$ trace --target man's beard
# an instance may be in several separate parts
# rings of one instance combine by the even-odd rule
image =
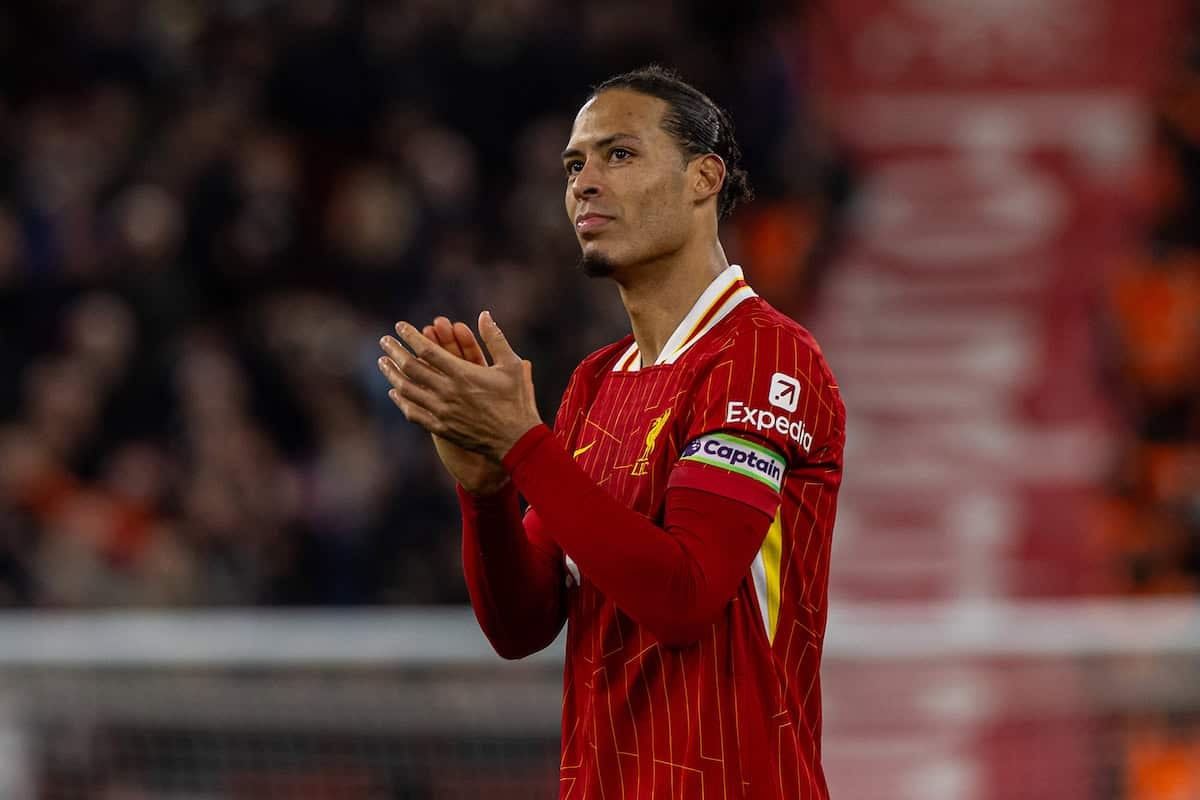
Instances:
[[[611,277],[617,266],[606,256],[599,253],[586,254],[586,253],[581,255],[578,265],[581,271],[588,277],[596,278]]]

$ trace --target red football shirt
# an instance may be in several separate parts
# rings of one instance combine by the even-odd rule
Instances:
[[[686,486],[734,498],[764,511],[774,520],[734,597],[700,641],[683,648],[669,647],[615,606],[567,556],[567,657],[564,685],[561,797],[636,800],[643,798],[746,798],[777,800],[828,797],[820,756],[821,711],[819,669],[826,618],[830,545],[842,468],[845,416],[838,387],[810,333],[756,296],[734,265],[713,281],[671,337],[655,365],[643,365],[632,336],[590,355],[574,372],[556,419],[555,435],[584,471],[619,502],[661,524],[667,487]]]

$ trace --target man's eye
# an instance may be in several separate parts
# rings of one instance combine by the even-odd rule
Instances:
[[[565,170],[568,176],[577,174],[583,168],[583,162],[580,160],[571,160],[565,166]]]
[[[631,152],[624,148],[618,148],[613,149],[610,154],[613,159],[618,160],[625,160],[633,155]]]

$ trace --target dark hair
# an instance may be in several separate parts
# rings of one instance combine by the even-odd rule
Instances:
[[[741,151],[734,137],[733,124],[729,114],[702,92],[686,82],[675,71],[654,64],[612,77],[594,87],[589,100],[608,90],[626,89],[664,100],[669,105],[662,121],[662,128],[676,140],[688,161],[707,154],[715,154],[725,162],[726,174],[718,199],[718,218],[724,219],[739,202],[747,202],[754,197],[746,172],[740,167]]]

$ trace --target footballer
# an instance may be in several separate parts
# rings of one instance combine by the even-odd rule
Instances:
[[[530,364],[515,353],[489,312],[480,314],[477,339],[468,326],[442,317],[420,330],[403,321],[383,340],[380,367],[391,385],[390,397],[408,419],[428,430],[445,466],[457,481],[463,521],[463,567],[478,623],[500,656],[518,659],[546,647],[567,625],[559,798],[578,800],[702,799],[821,800],[829,795],[821,765],[821,656],[827,610],[830,550],[845,441],[845,412],[836,381],[811,334],[756,295],[738,266],[727,262],[717,223],[750,194],[730,119],[711,99],[667,70],[650,66],[600,83],[578,112],[562,157],[567,217],[575,229],[585,273],[616,282],[632,333],[586,357],[573,373],[551,429],[543,422],[535,402]]]

